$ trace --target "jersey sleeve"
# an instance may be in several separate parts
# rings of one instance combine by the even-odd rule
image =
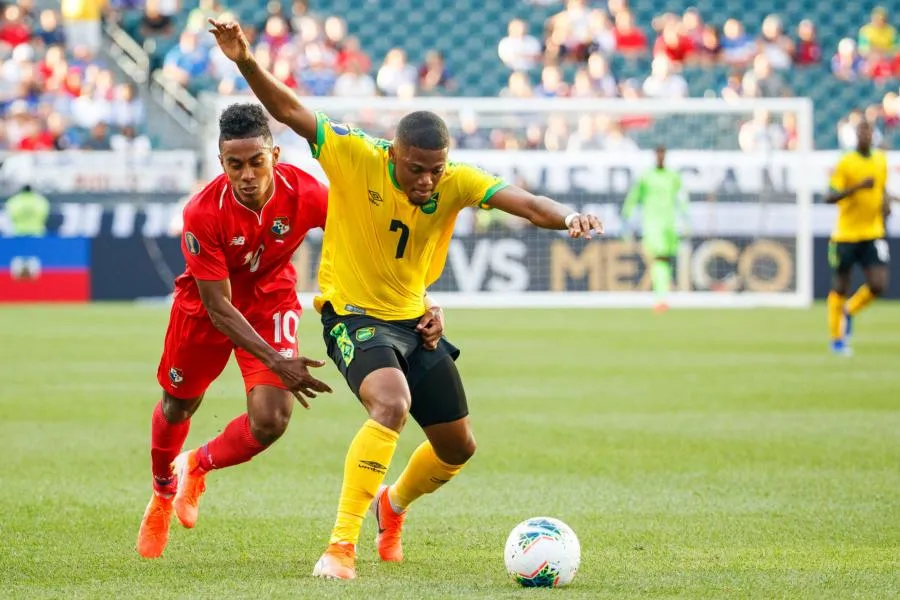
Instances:
[[[838,162],[831,176],[829,183],[830,188],[839,192],[843,192],[847,188],[846,167],[846,156]]]
[[[195,279],[216,281],[230,278],[221,244],[220,237],[215,230],[215,220],[209,215],[204,214],[195,207],[188,205],[184,211],[184,225],[182,237],[182,251],[188,267]]]
[[[475,206],[485,209],[490,209],[490,199],[499,191],[509,185],[504,179],[486,172],[477,167],[467,164],[457,164],[452,165],[457,170],[458,184],[462,203],[466,206]]]
[[[352,174],[370,148],[366,140],[377,141],[358,129],[342,123],[335,122],[322,112],[316,112],[317,129],[315,142],[310,142],[310,148],[313,156],[321,165],[329,179],[346,174]]]

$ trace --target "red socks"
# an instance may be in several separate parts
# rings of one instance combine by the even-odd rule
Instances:
[[[162,408],[162,400],[154,408],[151,425],[151,469],[157,487],[164,488],[173,478],[173,474],[171,464],[180,452],[187,437],[190,427],[190,419],[177,423],[171,423],[165,418]]]
[[[263,451],[266,447],[257,440],[251,432],[249,416],[245,413],[232,420],[219,435],[200,448],[198,455],[200,469],[207,471],[229,467],[249,461],[256,455]]]

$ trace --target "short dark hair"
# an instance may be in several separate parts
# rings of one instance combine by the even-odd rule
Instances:
[[[260,105],[251,103],[239,103],[228,106],[222,113],[219,120],[219,143],[230,140],[263,137],[265,141],[271,143],[273,139],[266,114]]]
[[[396,138],[401,144],[426,150],[441,150],[449,147],[450,136],[446,123],[435,113],[428,111],[417,111],[408,114],[401,119],[397,127]]]

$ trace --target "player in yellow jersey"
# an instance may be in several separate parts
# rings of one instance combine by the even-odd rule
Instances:
[[[856,150],[843,156],[835,168],[830,181],[830,192],[825,201],[838,205],[838,216],[829,247],[829,260],[833,270],[832,289],[827,300],[829,332],[832,352],[848,356],[851,352],[849,341],[853,317],[868,305],[885,290],[888,280],[889,249],[886,239],[885,220],[889,210],[889,201],[886,193],[887,161],[885,153],[872,148],[872,126],[864,120],[858,127],[858,141]],[[851,279],[852,267],[858,263],[863,271],[865,283],[847,300]]]
[[[440,488],[457,474],[475,451],[465,393],[454,362],[460,351],[443,338],[443,312],[428,299],[426,289],[441,275],[458,212],[467,207],[495,208],[527,219],[538,227],[568,231],[572,238],[589,238],[603,229],[596,216],[579,214],[548,198],[534,196],[474,167],[447,161],[449,134],[445,123],[435,113],[414,111],[399,122],[394,141],[380,140],[304,107],[292,91],[258,66],[238,25],[211,21],[212,31],[225,55],[235,62],[257,97],[274,117],[307,139],[330,181],[328,214],[324,233],[316,308],[321,314],[329,354],[370,416],[352,441],[346,458],[337,518],[327,549],[314,568],[315,577],[355,579],[356,547],[364,515],[370,509],[378,521],[377,547],[382,560],[396,562],[403,559],[400,535],[407,508],[415,499]],[[405,469],[391,487],[382,485],[408,414],[424,429],[427,440],[414,451]]]

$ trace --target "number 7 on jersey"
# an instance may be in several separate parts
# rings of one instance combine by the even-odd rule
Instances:
[[[403,258],[408,240],[410,230],[409,227],[399,220],[395,219],[390,222],[390,231],[395,232],[400,231],[400,235],[397,246],[395,257],[397,259]]]

